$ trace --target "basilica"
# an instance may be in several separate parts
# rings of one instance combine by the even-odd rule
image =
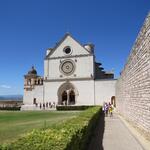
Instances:
[[[46,55],[44,61],[44,76],[39,76],[35,68],[33,66],[24,77],[24,94],[23,101],[22,110],[33,110],[45,108],[50,106],[51,104],[56,105],[101,105],[105,102],[115,101],[115,90],[116,80],[114,79],[114,75],[112,71],[108,72],[103,70],[102,63],[96,62],[94,52],[94,45],[90,43],[91,44],[85,44],[83,45],[73,38],[71,34],[67,33],[53,48],[48,48],[46,51]]]

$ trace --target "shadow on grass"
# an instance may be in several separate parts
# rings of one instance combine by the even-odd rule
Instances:
[[[93,132],[92,138],[91,139],[91,143],[90,141],[89,146],[88,150],[104,150],[103,145],[103,137],[105,126],[105,118],[104,113],[102,113],[95,129]]]

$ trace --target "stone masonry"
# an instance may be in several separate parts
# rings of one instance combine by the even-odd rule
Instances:
[[[120,77],[117,82],[116,87],[116,100],[118,111],[129,121],[144,133],[150,137],[150,12],[149,14],[146,18],[144,23],[134,44],[131,51],[126,64],[122,72]]]

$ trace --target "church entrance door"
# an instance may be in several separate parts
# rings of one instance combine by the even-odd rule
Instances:
[[[67,92],[65,90],[62,94],[62,105],[67,105]]]
[[[67,83],[63,83],[58,89],[58,105],[75,105],[77,101],[78,92],[74,85],[72,83],[68,82]]]
[[[74,105],[75,103],[75,92],[72,90],[67,90],[63,92],[62,95],[62,105]]]
[[[71,90],[69,94],[69,103],[70,105],[74,105],[75,103],[75,94],[73,90]]]

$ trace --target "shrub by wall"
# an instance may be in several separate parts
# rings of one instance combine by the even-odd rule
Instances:
[[[89,108],[94,107],[93,105],[89,106],[85,105],[75,106],[64,106],[60,105],[62,106],[57,105],[56,108],[57,110],[61,111],[61,110],[65,111],[66,109],[66,111],[71,110],[85,110]]]
[[[0,149],[5,150],[54,150],[85,150],[87,147],[94,129],[96,125],[102,111],[103,110],[99,107],[94,107],[86,110],[82,112],[79,116],[69,120],[65,122],[60,125],[57,125],[52,128],[44,130],[34,130],[30,133],[16,141],[10,144],[1,146]]]

